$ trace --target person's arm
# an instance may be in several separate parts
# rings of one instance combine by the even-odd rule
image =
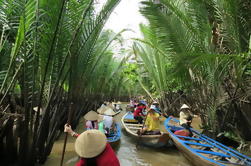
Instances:
[[[140,117],[141,116],[144,116],[142,108],[139,112]]]
[[[72,136],[74,137],[78,137],[79,135],[79,134],[73,131],[70,125],[66,124],[65,124],[64,128],[64,132],[66,132]]]

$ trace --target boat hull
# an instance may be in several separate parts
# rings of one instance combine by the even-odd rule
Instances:
[[[158,143],[159,142],[159,138],[163,135],[163,133],[156,135],[139,135],[137,134],[138,130],[142,129],[143,125],[144,124],[139,124],[138,121],[133,118],[133,114],[131,112],[127,112],[122,118],[121,121],[122,125],[127,133],[131,136],[136,138],[140,139],[140,143],[141,142],[154,145]]]
[[[117,123],[119,122],[115,123],[116,132],[113,134],[109,136],[107,136],[107,142],[109,142],[112,147],[117,146],[119,144],[121,136],[121,127],[119,123]],[[104,132],[103,126],[103,122],[100,122],[99,125],[99,130],[103,132]]]
[[[173,142],[176,146],[191,163],[196,166],[222,166],[251,165],[251,158],[248,157],[212,139],[204,135],[193,129],[191,129],[192,131],[194,136],[192,137],[176,135],[173,133],[176,131],[185,129],[180,126],[179,127],[179,122],[177,119],[168,117],[165,122],[165,126],[168,133]]]

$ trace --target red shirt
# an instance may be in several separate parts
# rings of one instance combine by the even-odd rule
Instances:
[[[96,158],[96,165],[99,166],[120,166],[120,164],[118,159],[112,148],[111,148],[110,144],[107,143],[105,150],[98,156]],[[84,158],[80,158],[82,159],[75,165],[78,166],[86,166],[85,164],[85,160]]]
[[[139,116],[143,116],[143,113],[142,113],[144,106],[141,106],[137,107],[137,108],[133,113],[134,117]]]

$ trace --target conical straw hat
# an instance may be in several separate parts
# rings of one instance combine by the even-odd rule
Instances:
[[[116,114],[110,107],[109,109],[107,109],[104,113],[104,115],[112,116]]]
[[[114,109],[114,107],[112,103],[111,103],[107,105],[109,108]]]
[[[107,140],[105,135],[101,131],[92,129],[94,130],[87,130],[77,137],[75,144],[75,150],[78,155],[83,158],[92,158],[97,156],[103,152],[106,146]]]
[[[188,108],[190,107],[185,104],[183,104],[181,108],[180,107],[180,111],[182,109],[190,109]]]
[[[99,114],[98,117],[98,122],[104,121],[103,120],[103,115]]]
[[[108,109],[110,108],[106,106],[102,106],[104,107],[100,107],[98,110],[97,108],[97,111],[99,114],[104,114],[104,112]]]
[[[89,112],[85,114],[84,119],[87,120],[94,121],[99,119],[97,118],[99,118],[97,113],[94,111],[93,110],[89,111]]]

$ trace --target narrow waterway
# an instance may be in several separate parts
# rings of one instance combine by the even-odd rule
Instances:
[[[130,136],[122,129],[122,136],[119,144],[115,150],[120,162],[121,166],[167,166],[165,165],[172,166],[192,166],[182,155],[175,147],[171,148],[158,149],[154,149],[145,147],[139,147],[137,150],[135,144],[137,143],[137,139]],[[60,165],[60,161],[62,152],[64,139],[65,135],[62,135],[59,140],[55,142],[52,151],[45,164],[45,166],[51,166]],[[74,150],[74,143],[75,139],[70,136],[68,138],[64,162],[64,166],[74,166],[78,159],[78,158]],[[80,133],[83,132],[83,128],[84,124],[83,120],[81,120],[76,131]],[[116,120],[119,121],[125,112],[126,111],[122,111],[119,115],[116,116]],[[198,125],[198,121],[194,121],[195,129]],[[162,131],[164,128],[162,125]]]

